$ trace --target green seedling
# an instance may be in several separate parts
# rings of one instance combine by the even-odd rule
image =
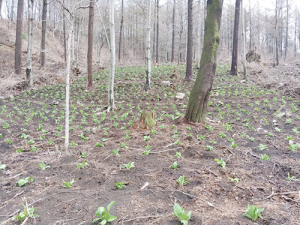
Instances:
[[[83,163],[78,163],[77,165],[77,169],[83,169],[85,165],[85,161],[81,162]]]
[[[265,154],[261,154],[261,156],[260,160],[270,160],[269,156]]]
[[[63,187],[68,188],[70,188],[74,182],[74,178],[69,182],[65,182],[63,179]]]
[[[258,147],[259,150],[263,150],[267,149],[267,146],[260,143]]]
[[[205,128],[209,130],[209,131],[213,131],[213,127],[206,124],[205,123]]]
[[[175,145],[179,145],[180,143],[180,141],[178,140],[174,142]]]
[[[291,140],[294,140],[292,136],[288,136],[284,139],[289,141]]]
[[[208,145],[206,147],[209,151],[213,151],[213,147]]]
[[[285,179],[288,181],[299,181],[300,179],[298,179],[294,176],[290,176],[290,173],[288,173],[288,177]]]
[[[113,201],[107,206],[107,210],[103,207],[99,207],[96,212],[95,214],[96,216],[100,216],[100,217],[93,220],[93,223],[98,222],[99,220],[103,220],[97,225],[104,225],[108,222],[111,222],[117,219],[117,217],[115,216],[110,215],[109,210],[111,209],[112,205],[113,205],[117,202]]]
[[[44,163],[40,163],[36,166],[38,167],[42,170],[47,170],[45,169],[50,168],[50,166],[49,166]]]
[[[80,156],[81,158],[85,158],[87,154],[86,152],[82,152]]]
[[[134,168],[134,162],[128,162],[130,163],[121,165],[121,168],[127,168],[125,169],[130,170],[133,166]]]
[[[290,144],[288,148],[288,150],[295,151],[297,151],[298,146],[297,142],[296,144]]]
[[[121,148],[127,148],[126,143],[124,141],[121,145]]]
[[[49,139],[48,142],[51,146],[52,145],[54,144],[53,140]]]
[[[144,141],[146,141],[150,140],[150,136],[144,136]]]
[[[263,218],[260,213],[265,209],[263,208],[257,208],[257,206],[252,205],[254,206],[248,204],[248,207],[245,214],[242,215],[244,216],[252,220],[252,221],[256,221],[258,218],[258,217],[263,219]]]
[[[179,179],[176,180],[179,185],[182,185],[190,183],[189,181],[188,183],[188,179],[190,178],[185,178],[185,176],[180,176]]]
[[[27,207],[23,204],[22,204],[24,209],[18,214],[11,219],[14,220],[23,221],[27,218],[35,218],[39,216],[36,214],[34,214],[34,211],[37,210],[33,207]]]
[[[256,139],[253,137],[251,137],[249,138],[251,142],[252,142]]]
[[[6,165],[5,164],[1,164],[1,160],[0,162],[0,170],[5,170],[6,169]]]
[[[219,161],[219,159],[214,159],[214,161],[215,161],[223,168],[225,168],[226,164],[226,163],[227,162],[223,161],[222,157]]]
[[[104,147],[104,144],[103,144],[99,142],[97,142],[95,146],[96,147]]]
[[[83,141],[87,141],[88,139],[88,137],[85,137],[83,133],[82,132],[79,136],[79,138],[80,136]]]
[[[30,183],[34,181],[35,180],[31,177],[27,177],[25,178],[21,178],[21,179],[17,181],[18,186],[20,187],[24,186],[28,183],[30,182]]]
[[[199,135],[197,139],[202,140],[206,139],[205,138],[205,136],[201,135]]]
[[[119,147],[118,149],[112,150],[112,153],[115,155],[119,155]]]
[[[175,157],[179,158],[183,158],[181,154],[181,152],[176,152]]]
[[[220,131],[219,135],[221,138],[225,138],[226,136],[226,134],[221,132]]]
[[[234,178],[228,177],[229,180],[233,182],[238,183],[239,182],[239,178]]]
[[[148,151],[143,151],[142,154],[147,155],[149,155],[151,152],[151,150],[146,150]]]
[[[115,187],[116,185],[118,189],[123,189],[123,187],[127,186],[123,183],[125,182],[120,182],[118,183],[114,183]]]
[[[174,207],[174,216],[176,216],[183,225],[188,225],[188,221],[190,220],[191,216],[191,211],[190,211],[186,213],[184,212],[184,208],[182,207],[177,203],[175,203],[173,209]]]
[[[234,142],[232,142],[231,145],[233,148],[237,148],[237,144]]]
[[[172,165],[168,166],[170,167],[168,168],[177,169],[178,164],[176,160]]]

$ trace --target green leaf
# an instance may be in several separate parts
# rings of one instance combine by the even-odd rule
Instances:
[[[95,214],[97,216],[101,216],[104,211],[105,213],[105,208],[103,207],[98,207],[98,208]]]
[[[117,202],[113,201],[107,206],[107,210],[109,213],[109,211],[112,206],[113,205]]]
[[[109,215],[107,219],[107,222],[110,222],[116,220],[118,218],[115,216]]]

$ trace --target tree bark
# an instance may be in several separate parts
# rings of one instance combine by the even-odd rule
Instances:
[[[30,83],[30,87],[34,86],[33,85],[32,67],[32,40],[33,32],[32,34],[33,16],[33,6],[34,0],[28,0],[28,42],[27,55],[27,59],[26,76],[28,80],[29,78]]]
[[[42,17],[42,35],[41,42],[40,59],[40,63],[42,67],[45,65],[45,43],[46,31],[46,27],[47,29],[46,25],[47,17],[46,19],[47,13],[47,0],[43,0],[43,4]]]
[[[63,32],[64,46],[64,59],[66,63],[67,59],[67,50],[66,35],[66,24],[65,26],[66,20],[64,12],[63,14]],[[64,0],[63,0],[63,4],[64,4]]]
[[[249,20],[250,18],[249,25],[249,33],[250,31],[249,40],[249,49],[252,50],[252,16],[251,12],[252,14],[251,5],[251,0],[249,0]]]
[[[244,78],[244,80],[247,80],[247,76],[246,61],[246,52],[245,47],[246,43],[245,30],[245,21],[244,23],[245,18],[243,4],[243,0],[241,0],[241,9],[242,25],[242,38],[243,48],[243,52],[242,56],[243,62]]]
[[[278,67],[279,63],[279,52],[278,47],[279,49],[278,44],[278,0],[276,0],[275,15],[275,56],[276,64]]]
[[[156,20],[155,22],[156,18],[156,8],[154,11],[154,19],[153,30],[154,28],[153,37],[153,52],[152,50],[153,54],[152,54],[153,56],[153,61],[155,61],[155,53],[156,39],[155,40],[156,36]],[[156,7],[156,0],[154,2],[154,7]]]
[[[16,32],[15,51],[15,74],[21,74],[22,53],[22,32],[23,16],[24,4],[24,0],[18,0],[17,20],[16,28]]]
[[[150,52],[151,44],[151,0],[148,0],[147,9],[148,13],[147,14],[147,30],[146,47],[146,78],[145,87],[145,91],[147,91],[150,89],[150,85],[151,69],[151,50]]]
[[[173,5],[172,23],[172,47],[171,58],[171,62],[174,63],[175,47],[175,18],[176,4],[176,0],[174,0]]]
[[[216,63],[217,51],[220,40],[219,39],[219,32],[221,20],[223,0],[207,0],[207,16],[205,22],[205,34],[202,53],[200,66],[195,83],[191,91],[187,108],[185,115],[185,119],[188,121],[197,122],[205,122],[206,117],[207,107],[208,100],[212,86],[216,68]]]
[[[2,18],[2,12],[1,14],[2,6],[2,0],[0,0],[0,18]]]
[[[114,0],[110,0],[110,13],[109,17],[110,23],[110,71],[108,85],[108,107],[107,111],[114,110],[115,106],[114,101],[114,85],[115,65],[115,39],[114,20]]]
[[[159,0],[157,0],[157,14],[156,29],[156,63],[159,63]]]
[[[124,4],[124,0],[122,0],[121,3],[121,14],[120,29],[119,44],[118,59],[119,63],[121,59],[122,46],[123,38],[123,18]]]
[[[187,55],[186,72],[185,81],[191,81],[192,77],[192,70],[193,52],[193,27],[192,14],[193,4],[193,0],[188,0],[188,31],[187,50]]]
[[[288,32],[289,16],[289,9],[288,0],[286,0],[287,13],[286,16],[286,28],[285,43],[285,60],[287,56],[288,46],[288,35],[289,37]]]
[[[198,22],[197,37],[197,41],[196,58],[196,66],[198,70],[200,68],[201,48],[201,27],[203,27],[199,24],[201,24],[201,12],[200,14],[201,8],[201,1],[199,0],[198,5]]]
[[[94,86],[93,85],[92,76],[92,65],[93,59],[92,61],[93,51],[93,32],[94,14],[94,0],[90,0],[89,13],[89,17],[88,34],[88,43],[87,60],[87,66],[88,82],[87,86],[90,87]]]
[[[238,42],[239,30],[239,26],[240,8],[240,1],[242,0],[236,0],[235,8],[235,12],[234,29],[233,43],[232,58],[231,69],[230,74],[233,75],[237,75],[237,69],[238,51]]]

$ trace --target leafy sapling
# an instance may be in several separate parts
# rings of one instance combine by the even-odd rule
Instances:
[[[14,220],[23,221],[27,218],[35,218],[39,216],[36,214],[34,214],[35,208],[33,207],[30,208],[25,206],[26,205],[22,204],[24,209],[18,214],[11,219]]]
[[[239,182],[239,178],[234,178],[228,177],[228,179],[232,182],[238,183]]]
[[[252,221],[256,221],[258,218],[258,217],[263,219],[263,218],[260,213],[265,209],[263,208],[257,208],[257,206],[252,205],[254,206],[248,204],[248,207],[245,214],[242,215],[244,216],[252,220]]]
[[[180,158],[184,159],[183,158],[181,154],[181,152],[176,152],[175,157]]]
[[[113,201],[107,206],[107,210],[103,207],[99,207],[96,212],[95,215],[99,217],[99,218],[94,219],[93,222],[94,223],[100,221],[98,220],[103,220],[97,225],[104,225],[108,222],[111,222],[117,219],[117,217],[115,216],[110,215],[109,210],[111,209],[112,205],[113,205],[117,202]]]
[[[119,155],[119,148],[118,148],[114,150],[113,148],[112,152],[114,155]]]
[[[168,166],[170,167],[168,168],[177,169],[178,164],[176,160],[172,165]]]
[[[188,225],[188,221],[190,220],[191,216],[191,211],[190,211],[186,213],[184,211],[183,207],[179,207],[181,206],[177,203],[175,203],[173,209],[174,207],[174,216],[176,216],[183,225]]]
[[[216,161],[221,167],[225,169],[226,163],[227,162],[223,161],[222,157],[221,159],[214,159],[214,161]]]
[[[85,165],[85,161],[81,162],[83,163],[78,163],[77,165],[77,169],[83,169]]]

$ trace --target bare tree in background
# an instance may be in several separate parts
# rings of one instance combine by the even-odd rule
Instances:
[[[157,1],[157,9],[156,7],[157,12],[156,14],[157,18],[155,19],[157,19],[156,24],[156,63],[159,63],[159,0],[155,0]]]
[[[151,44],[151,8],[151,0],[148,0],[147,9],[147,28],[146,45],[146,78],[145,87],[145,91],[148,91],[150,88],[151,69],[151,50],[150,52]]]
[[[47,0],[43,0],[42,18],[42,36],[41,41],[40,58],[40,62],[41,66],[44,66],[45,64],[45,44],[46,32],[47,26],[46,27],[47,18]]]
[[[121,15],[120,28],[119,43],[118,59],[119,62],[121,59],[122,46],[123,38],[123,23],[124,17],[123,19],[124,4],[124,0],[121,0]]]
[[[171,56],[171,60],[172,64],[174,62],[175,48],[175,18],[176,4],[176,0],[173,1],[173,6],[172,21],[172,47]]]
[[[185,81],[191,81],[192,77],[192,70],[193,52],[193,22],[192,18],[193,0],[188,0],[188,31],[187,50],[187,55],[186,72]]]
[[[246,46],[244,45],[246,45],[245,28],[245,17],[243,4],[243,0],[241,0],[241,9],[242,25],[242,35],[243,51],[242,55],[243,63],[244,79],[245,80],[247,80],[247,76],[246,61],[246,49],[245,51]]]
[[[2,12],[1,14],[2,6],[2,0],[0,0],[0,18],[2,18]]]
[[[16,32],[15,51],[15,74],[21,74],[21,69],[22,51],[22,32],[23,18],[24,4],[24,0],[18,0],[17,20],[16,28]]]
[[[288,46],[288,39],[289,35],[288,32],[289,16],[289,9],[288,0],[286,0],[286,14],[287,12],[286,17],[286,28],[285,43],[285,60],[287,56]]]
[[[200,56],[201,50],[200,52],[201,48],[201,35],[200,37],[201,29],[201,25],[200,27],[201,21],[201,12],[200,14],[201,8],[201,1],[199,0],[198,3],[198,16],[197,14],[198,20],[197,37],[197,41],[196,58],[196,66],[198,70],[200,67],[200,62],[201,54]]]
[[[93,49],[93,33],[94,15],[94,0],[90,0],[89,12],[89,16],[88,33],[88,43],[87,60],[87,66],[88,82],[87,86],[90,87],[94,86],[93,85],[92,76],[92,67],[93,59],[92,61]]]
[[[234,29],[233,42],[232,58],[231,69],[230,74],[233,75],[237,75],[237,69],[238,51],[238,42],[239,30],[239,26],[240,8],[240,1],[242,0],[236,0],[235,9]]]
[[[26,75],[27,79],[31,80],[30,81],[30,87],[34,86],[33,85],[32,67],[32,38],[33,34],[32,30],[33,24],[33,6],[34,0],[28,0],[28,41],[27,54],[27,58]]]
[[[107,111],[113,110],[115,109],[114,96],[114,85],[115,65],[115,39],[114,20],[114,0],[110,0],[109,4],[110,4],[109,10],[110,32],[110,71],[108,83],[108,106]]]

